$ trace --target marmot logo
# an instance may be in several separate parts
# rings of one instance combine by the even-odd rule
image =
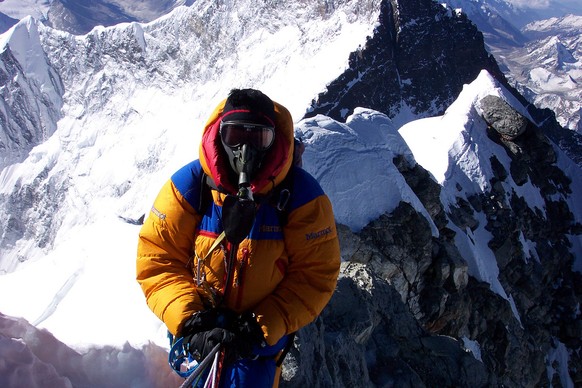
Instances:
[[[262,225],[260,228],[261,232],[268,233],[277,233],[282,231],[282,229],[280,226],[276,225]]]
[[[317,232],[314,232],[306,234],[306,240],[312,240],[320,237],[325,236],[331,233],[332,233],[332,231],[331,227],[327,227],[327,228]]]

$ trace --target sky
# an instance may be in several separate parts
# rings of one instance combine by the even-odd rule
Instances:
[[[108,386],[128,386],[123,378],[131,379],[140,387],[154,386],[156,376],[149,376],[135,364],[135,359],[144,361],[148,357],[158,360],[168,346],[165,327],[149,310],[135,279],[135,253],[139,226],[124,222],[118,215],[137,216],[148,210],[157,191],[184,158],[164,159],[169,164],[155,176],[148,175],[147,162],[152,156],[165,157],[166,151],[196,157],[197,147],[193,146],[201,134],[193,122],[204,118],[192,116],[190,97],[184,90],[172,90],[170,94],[148,88],[127,96],[122,94],[111,96],[111,105],[128,106],[140,113],[127,121],[123,131],[109,130],[112,112],[91,115],[91,123],[78,119],[77,106],[68,106],[54,136],[31,151],[30,158],[0,173],[1,190],[37,173],[39,169],[51,164],[53,171],[66,171],[75,177],[76,198],[67,197],[63,206],[69,210],[63,218],[54,249],[40,259],[21,263],[16,271],[0,276],[0,295],[11,295],[0,299],[0,312],[13,317],[21,317],[38,328],[48,330],[58,340],[50,339],[18,318],[0,317],[0,333],[23,331],[46,352],[56,356],[51,360],[53,369],[35,359],[11,366],[0,378],[7,379],[24,375],[36,380],[25,386],[43,386],[41,381],[52,372],[55,376],[55,386],[66,369],[79,363],[89,376],[78,378],[83,381],[106,381]],[[452,203],[459,186],[465,194],[483,190],[487,185],[491,167],[482,162],[494,153],[503,161],[504,151],[483,136],[484,124],[477,115],[476,102],[486,94],[506,95],[485,72],[468,86],[444,116],[416,121],[398,129],[384,114],[360,108],[344,124],[319,116],[296,123],[296,131],[305,141],[304,167],[319,180],[331,199],[337,221],[357,231],[379,215],[395,208],[401,200],[408,202],[430,221],[426,211],[391,161],[395,155],[404,155],[409,163],[419,162],[443,187],[443,203]],[[511,302],[511,298],[499,283],[496,262],[486,244],[475,244],[460,235],[459,245],[468,259],[471,275],[492,285],[491,289]],[[15,360],[28,351],[22,342],[9,340],[0,336],[0,360]],[[289,93],[283,102],[296,114],[305,106],[304,94]],[[305,68],[288,66],[287,79],[304,79]],[[354,45],[355,35],[365,36],[366,31],[356,28],[345,35],[344,46]],[[539,196],[530,190],[522,192],[532,207],[541,207]],[[172,147],[171,140],[183,130],[189,132],[187,140]],[[294,87],[273,78],[262,83]],[[314,78],[313,83],[322,84],[322,73],[310,73]],[[479,142],[478,150],[469,146],[468,138]],[[563,160],[563,170],[579,171]],[[309,51],[304,51],[304,61],[315,60]],[[340,63],[339,57],[324,56],[328,61]],[[22,37],[22,53],[30,54]],[[277,56],[276,47],[268,47],[267,52]],[[574,183],[581,190],[580,177],[573,177]],[[127,184],[127,177],[136,177],[130,188]],[[217,89],[227,90],[230,79]],[[17,386],[6,380],[0,386]],[[485,235],[485,229],[478,229],[473,233]],[[136,174],[135,165],[145,169]],[[167,369],[163,361],[158,361],[161,368]],[[574,244],[582,250],[580,240]],[[581,208],[575,214],[582,216]]]

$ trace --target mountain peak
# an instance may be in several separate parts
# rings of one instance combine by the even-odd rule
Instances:
[[[1,58],[4,65],[0,70],[1,77],[4,81],[0,93],[3,97],[0,103],[4,113],[4,119],[0,124],[0,149],[5,152],[0,162],[0,168],[20,160],[34,146],[48,139],[56,129],[56,123],[59,117],[62,104],[63,87],[57,74],[48,62],[44,52],[43,45],[40,38],[38,21],[31,17],[25,17],[2,36],[0,42]]]

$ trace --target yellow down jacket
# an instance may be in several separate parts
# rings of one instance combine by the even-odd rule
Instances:
[[[266,196],[290,174],[291,192],[285,223],[276,207],[266,202],[259,205],[253,226],[247,238],[239,244],[228,300],[223,300],[222,305],[237,312],[249,311],[254,312],[264,332],[267,343],[273,345],[285,335],[296,331],[316,318],[328,302],[336,286],[340,263],[339,245],[331,203],[315,179],[302,169],[293,166],[293,125],[289,111],[275,102],[276,130],[275,142],[265,157],[266,163],[250,184],[255,197]],[[184,321],[194,313],[208,307],[222,296],[225,288],[226,266],[230,244],[224,240],[212,247],[223,230],[221,219],[222,203],[226,193],[235,193],[236,189],[228,180],[228,163],[221,155],[218,127],[223,114],[224,100],[216,109],[205,126],[200,147],[200,158],[183,167],[163,186],[139,234],[137,261],[137,279],[144,293],[149,307],[166,325],[171,333],[179,336]],[[221,192],[212,189],[212,200],[206,209],[200,208],[202,174],[210,175]]]

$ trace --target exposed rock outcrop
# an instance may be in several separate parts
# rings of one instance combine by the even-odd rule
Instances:
[[[514,140],[519,136],[524,133],[529,123],[529,122],[524,116],[517,112],[507,103],[499,97],[490,95],[485,97],[481,101],[481,108],[483,112],[483,117],[488,124],[492,127],[504,138],[510,141]]]
[[[574,386],[582,382],[581,356],[582,320],[579,308],[582,297],[582,275],[573,270],[574,258],[569,237],[582,235],[582,229],[567,202],[572,192],[571,179],[559,168],[556,149],[537,127],[504,102],[494,114],[499,98],[478,101],[479,109],[497,118],[488,122],[510,124],[505,127],[482,126],[489,140],[502,146],[506,155],[491,156],[492,175],[485,191],[463,198],[458,196],[456,205],[445,208],[441,201],[441,186],[419,165],[411,167],[398,157],[394,162],[425,207],[439,231],[438,236],[433,235],[428,220],[407,203],[401,202],[394,211],[383,215],[357,233],[339,225],[342,255],[345,261],[340,282],[331,303],[316,324],[300,331],[296,345],[299,351],[287,362],[285,376],[287,386],[465,386],[565,386],[569,383],[551,371],[567,369]],[[469,275],[467,261],[458,248],[455,237],[456,233],[469,233],[483,228],[490,236],[488,243],[499,271],[501,293],[489,284]],[[542,208],[534,207],[513,189],[527,184],[534,186],[540,192]],[[300,366],[312,363],[322,367],[306,371]],[[560,359],[556,353],[569,358],[567,366]],[[509,166],[504,166],[497,157],[510,160]],[[439,365],[436,373],[432,365]]]
[[[369,38],[364,47],[350,55],[348,69],[339,77],[327,86],[327,90],[314,101],[306,117],[323,114],[342,122],[357,107],[365,107],[383,112],[399,125],[403,124],[400,114],[405,121],[411,112],[422,117],[442,114],[459,93],[465,83],[471,82],[484,68],[501,80],[504,78],[495,61],[484,48],[483,36],[466,16],[433,1],[417,0],[404,1],[386,0],[381,3],[380,21],[373,36]]]
[[[393,286],[386,279],[375,274],[369,266],[359,263],[344,263],[334,298],[317,321],[300,332],[296,340],[296,348],[286,357],[282,386],[337,387],[360,387],[383,386],[405,387],[446,386],[487,387],[495,384],[495,377],[488,372],[484,365],[463,349],[461,342],[451,337],[431,334],[420,326]]]

